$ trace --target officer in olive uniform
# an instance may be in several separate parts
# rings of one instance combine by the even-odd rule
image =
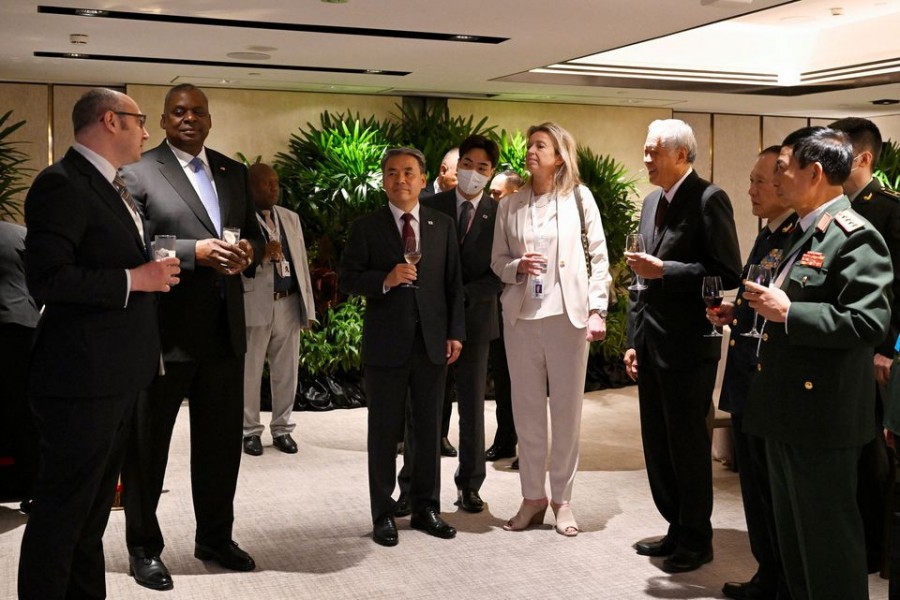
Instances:
[[[872,176],[881,152],[882,140],[880,132],[876,125],[867,119],[852,117],[833,122],[829,127],[842,131],[847,135],[853,148],[854,159],[850,175],[843,185],[844,192],[851,200],[853,209],[868,220],[883,237],[888,247],[894,268],[892,313],[890,330],[883,341],[876,345],[873,358],[876,389],[875,423],[880,427],[884,412],[883,386],[887,384],[894,355],[894,344],[900,332],[900,198],[894,193],[883,189],[881,183]],[[860,463],[858,490],[858,501],[865,528],[868,569],[870,573],[879,571],[884,563],[886,553],[884,549],[886,502],[894,477],[891,459],[883,437],[879,436],[864,448]]]
[[[756,375],[758,338],[745,336],[753,328],[754,310],[741,298],[744,288],[743,283],[738,289],[735,303],[725,302],[717,309],[707,309],[708,319],[717,326],[730,325],[731,333],[719,404],[720,409],[731,413],[733,435],[748,535],[751,551],[758,564],[758,569],[749,581],[724,583],[723,595],[736,600],[767,598],[789,599],[779,557],[763,439],[744,433],[743,415],[752,379]],[[757,237],[743,270],[743,280],[751,265],[762,265],[774,270],[783,258],[784,247],[796,229],[797,217],[783,196],[778,195],[774,185],[775,167],[781,146],[770,146],[760,153],[750,175],[749,193],[753,215],[767,221]],[[756,328],[762,327],[763,319],[757,317]]]
[[[876,387],[872,372],[872,348],[883,341],[889,327],[892,272],[889,253],[884,240],[874,227],[852,210],[840,184],[848,177],[853,159],[851,147],[843,133],[817,126],[795,131],[784,140],[777,164],[775,185],[799,216],[799,239],[789,245],[771,288],[747,282],[743,298],[767,320],[760,346],[758,370],[744,414],[745,431],[765,438],[777,535],[787,583],[793,598],[869,599],[863,523],[856,505],[857,465],[862,448],[878,433],[872,419]]]

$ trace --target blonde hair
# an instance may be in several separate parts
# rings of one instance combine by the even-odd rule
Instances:
[[[545,122],[539,125],[530,126],[526,135],[529,140],[535,132],[544,132],[552,139],[554,149],[563,162],[557,169],[554,175],[553,186],[557,193],[564,194],[570,192],[580,183],[579,172],[577,164],[577,153],[575,140],[569,132],[554,122]]]

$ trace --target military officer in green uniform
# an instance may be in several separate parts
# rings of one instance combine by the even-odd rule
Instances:
[[[890,321],[890,287],[893,276],[888,248],[878,230],[852,210],[842,188],[853,163],[852,147],[843,133],[817,126],[795,131],[785,139],[777,162],[775,186],[799,216],[798,237],[788,247],[770,288],[747,282],[743,297],[766,320],[760,345],[757,377],[753,380],[744,416],[745,431],[765,439],[778,542],[787,583],[794,600],[834,599],[861,600],[869,598],[863,525],[856,500],[858,462],[862,448],[877,435],[874,419],[875,381],[872,374],[872,349],[884,340]]]

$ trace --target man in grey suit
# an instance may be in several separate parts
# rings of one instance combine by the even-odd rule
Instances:
[[[168,91],[160,124],[166,130],[166,139],[123,173],[130,189],[143,210],[154,234],[177,235],[176,252],[183,270],[183,283],[160,303],[160,328],[165,374],[158,376],[137,406],[135,431],[123,474],[126,532],[131,571],[139,585],[158,590],[172,589],[173,581],[160,557],[164,543],[156,513],[164,479],[172,431],[183,399],[189,398],[191,433],[191,485],[197,525],[194,556],[202,560],[214,560],[229,570],[248,571],[256,568],[253,559],[232,541],[233,506],[241,455],[243,412],[243,375],[246,340],[241,273],[252,274],[265,247],[249,195],[247,169],[241,164],[203,146],[212,124],[206,94],[191,84],[181,84]],[[246,239],[223,241],[223,231],[238,227]]]
[[[415,448],[410,491],[412,510],[411,526],[439,538],[453,538],[457,531],[441,519],[439,447],[440,408],[447,366],[458,359],[465,333],[458,241],[451,217],[419,204],[418,197],[425,184],[425,161],[421,151],[409,148],[388,149],[382,161],[383,183],[390,204],[355,221],[342,254],[339,275],[340,291],[366,297],[362,351],[368,412],[369,487],[374,542],[388,547],[398,544],[398,536],[394,519],[395,503],[392,498],[396,474],[396,448],[403,431],[408,396]],[[406,264],[404,254],[405,240],[420,240],[421,254],[418,264]]]
[[[299,450],[291,434],[295,426],[291,419],[298,379],[298,360],[301,329],[307,328],[316,315],[304,239],[298,214],[277,204],[280,190],[277,173],[268,164],[258,163],[249,168],[251,195],[256,208],[259,227],[267,241],[262,262],[254,278],[244,278],[245,315],[247,331],[247,353],[245,358],[243,447],[246,454],[257,456],[263,452],[260,436],[264,428],[260,421],[260,384],[264,363],[268,357],[272,394],[272,415],[270,426],[274,446],[283,452],[293,454]]]

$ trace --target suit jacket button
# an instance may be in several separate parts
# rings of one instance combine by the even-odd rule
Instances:
[[[809,391],[813,389],[813,383],[810,381],[806,381],[804,384],[804,388]]]
[[[736,305],[741,305],[742,303],[742,299],[740,298],[739,297],[736,301]]]
[[[761,364],[757,364],[757,371],[760,372],[762,371],[762,366]]]
[[[732,338],[729,342],[729,346],[731,346],[731,347],[735,346],[736,341],[733,339]]]
[[[768,341],[768,334],[766,333],[764,333],[762,337],[763,342],[764,341]]]
[[[562,259],[559,263],[559,267],[562,268],[564,268],[566,265],[565,261],[563,260]]]
[[[737,326],[738,322],[737,318],[736,320],[735,318],[732,322],[732,326]]]

